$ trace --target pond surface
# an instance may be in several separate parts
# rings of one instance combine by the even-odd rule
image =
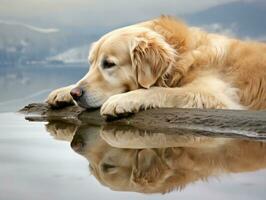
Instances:
[[[0,200],[43,199],[71,200],[76,199],[130,199],[207,199],[264,200],[266,195],[266,144],[262,141],[252,141],[236,139],[213,138],[188,136],[184,137],[163,134],[159,135],[145,134],[139,134],[136,130],[118,131],[119,127],[113,130],[97,126],[79,126],[57,122],[44,123],[38,122],[29,122],[25,120],[23,115],[13,112],[18,108],[30,102],[43,100],[46,94],[53,88],[74,82],[85,72],[87,68],[70,68],[63,72],[69,75],[60,77],[61,70],[57,70],[54,74],[48,68],[41,73],[47,74],[33,80],[29,77],[34,76],[34,69],[30,69],[27,73],[23,70],[23,79],[15,78],[16,81],[29,78],[30,83],[24,81],[19,85],[5,85],[8,90],[9,99],[15,100],[15,102],[8,101],[6,97],[1,96],[0,131]],[[154,147],[152,141],[162,139],[171,142],[168,147],[166,143],[162,146]],[[19,90],[26,87],[24,94],[19,91],[15,94],[10,93],[17,88]],[[31,95],[46,88],[48,90],[41,95]],[[138,140],[142,141],[143,147],[134,146]],[[126,144],[132,147],[129,149],[122,148]],[[129,137],[134,135],[134,141]],[[49,80],[57,79],[54,83]],[[12,75],[5,78],[12,79]]]
[[[187,146],[187,141],[179,143],[178,147],[169,147],[148,149],[128,149],[118,148],[125,140],[126,136],[120,141],[114,137],[116,133],[111,132],[107,134],[99,127],[78,127],[69,124],[55,123],[46,124],[26,121],[22,115],[11,113],[2,113],[0,117],[1,122],[0,149],[0,199],[10,200],[23,199],[88,199],[92,198],[103,199],[186,199],[239,199],[265,199],[266,171],[266,144],[258,141],[245,141],[239,140],[229,141],[210,140],[207,145],[203,145]],[[149,170],[154,170],[155,175],[149,174]],[[143,194],[143,192],[156,193],[151,195]],[[169,190],[173,190],[163,195],[159,194]],[[132,175],[133,168],[139,171]],[[213,146],[212,144],[218,144],[219,148]],[[115,146],[108,145],[114,143]],[[137,157],[137,167],[135,162]],[[165,164],[169,167],[165,168]]]
[[[16,111],[19,109],[32,102],[37,102],[44,101],[47,96],[53,89],[69,85],[74,83],[81,79],[88,70],[88,66],[85,64],[78,64],[76,65],[63,66],[59,65],[55,66],[45,65],[44,66],[40,65],[21,66],[15,67],[12,66],[8,67],[0,67],[0,112],[5,112]]]

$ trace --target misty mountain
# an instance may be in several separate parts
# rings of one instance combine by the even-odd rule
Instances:
[[[15,23],[10,22],[0,21],[0,65],[24,64],[32,62],[37,62],[44,61],[48,57],[54,56],[63,52],[78,45],[81,45],[85,43],[89,44],[91,39],[85,36],[81,37],[81,35],[77,33],[69,33],[56,29],[44,29],[25,24]]]
[[[234,31],[237,36],[245,38],[247,37],[254,38],[258,38],[262,37],[266,35],[266,22],[265,18],[266,2],[264,1],[253,1],[241,2],[237,2],[229,3],[210,8],[208,9],[191,15],[185,16],[186,21],[193,25],[202,26],[213,24],[219,24],[225,28],[233,27]]]
[[[69,49],[61,53],[54,56],[50,57],[46,59],[48,62],[59,63],[87,63],[88,61],[88,59],[89,45],[84,45],[82,46],[81,46]]]

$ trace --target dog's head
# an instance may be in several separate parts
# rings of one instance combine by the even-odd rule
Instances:
[[[122,93],[140,88],[148,88],[155,84],[164,72],[171,66],[175,59],[176,51],[167,43],[162,35],[146,27],[139,25],[135,25],[113,31],[105,35],[92,45],[89,56],[90,69],[83,79],[78,82],[77,88],[73,89],[71,93],[76,102],[81,106],[87,108],[100,107],[107,98],[115,94]]]
[[[188,177],[185,169],[189,169],[191,163],[188,163],[187,157],[182,149],[175,148],[159,149],[128,149],[116,148],[111,146],[99,137],[88,143],[81,139],[79,138],[85,135],[75,135],[74,139],[71,144],[73,149],[88,159],[89,163],[90,171],[102,185],[104,185],[115,191],[131,191],[143,193],[164,193],[174,189],[183,187],[186,184],[194,179]],[[180,169],[173,169],[169,168],[168,164],[175,164],[180,162]],[[174,158],[177,159],[175,163],[171,163]],[[82,145],[80,144],[82,140]]]
[[[91,173],[96,177],[99,182],[113,190],[120,191],[131,191],[145,193],[163,193],[168,192],[177,188],[184,188],[187,184],[208,176],[211,172],[211,170],[201,170],[201,166],[198,166],[195,162],[194,155],[199,149],[189,148],[191,147],[148,148],[134,149],[113,147],[103,139],[102,135],[98,133],[99,129],[91,127],[87,128],[82,128],[77,131],[71,143],[72,148],[78,153],[82,155],[88,159]],[[202,159],[208,159],[204,155]],[[207,163],[204,160],[203,163]]]

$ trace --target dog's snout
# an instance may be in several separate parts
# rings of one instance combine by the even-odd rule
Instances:
[[[70,93],[74,100],[78,100],[83,94],[83,90],[81,88],[77,87],[73,89],[72,89]]]
[[[78,152],[81,152],[84,146],[85,146],[85,142],[83,138],[79,135],[75,135],[73,138],[73,140],[71,142],[71,147],[74,151]]]

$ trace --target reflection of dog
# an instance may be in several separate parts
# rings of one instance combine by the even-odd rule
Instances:
[[[68,124],[58,121],[53,121],[55,122],[51,122],[46,125],[46,129],[55,139],[60,140],[66,141],[70,141],[72,140],[75,133],[77,129],[77,126],[73,124]]]
[[[209,177],[225,173],[232,173],[254,171],[259,169],[266,168],[266,143],[253,141],[248,141],[236,139],[225,139],[213,138],[188,136],[184,137],[165,136],[163,140],[168,141],[174,140],[176,143],[176,147],[160,148],[147,148],[152,147],[153,141],[149,144],[149,137],[156,141],[156,136],[149,134],[145,135],[139,134],[132,129],[116,132],[119,130],[94,127],[80,127],[77,131],[73,138],[71,145],[74,150],[88,159],[92,174],[103,184],[114,190],[123,191],[131,191],[147,193],[164,193],[179,188],[183,188],[188,184],[200,180],[205,180]],[[138,148],[140,139],[147,141],[146,148],[136,149],[123,148],[112,147],[108,144],[115,144],[116,146],[123,147],[126,142],[133,148],[136,141]],[[67,129],[63,129],[71,132],[64,135],[73,135],[72,128]],[[129,141],[134,134],[135,141],[131,142],[127,141],[126,136]],[[60,130],[52,129],[48,129],[52,131],[61,132]],[[52,126],[61,128],[64,126]],[[159,141],[163,136],[157,138]],[[119,133],[119,137],[115,136]],[[157,141],[158,145],[161,142]],[[166,146],[166,143],[162,145]]]
[[[112,31],[93,44],[89,56],[91,67],[87,75],[75,85],[53,91],[48,98],[48,103],[55,106],[63,102],[73,103],[72,96],[79,105],[86,108],[99,107],[103,104],[100,112],[104,115],[115,115],[127,112],[136,112],[142,109],[158,107],[205,108],[219,108],[240,109],[244,107],[252,109],[266,109],[266,45],[262,43],[235,40],[219,35],[206,33],[197,28],[188,27],[179,21],[168,17],[162,17],[157,19]]]

